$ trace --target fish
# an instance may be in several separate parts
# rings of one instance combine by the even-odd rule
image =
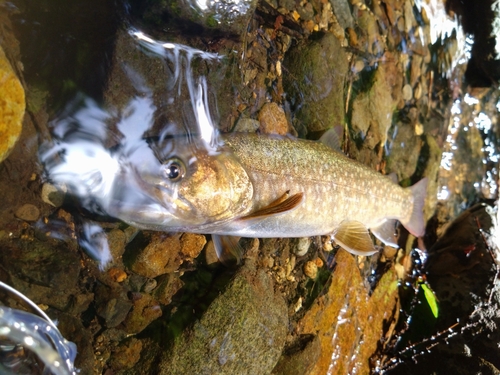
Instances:
[[[246,133],[221,134],[222,144],[215,152],[207,149],[190,137],[170,137],[155,152],[160,162],[157,167],[136,168],[138,184],[156,204],[143,208],[132,205],[120,208],[113,215],[135,227],[152,230],[258,238],[309,237],[329,234],[337,244],[353,254],[370,255],[377,251],[368,230],[386,245],[398,247],[395,237],[396,220],[400,222],[413,236],[421,237],[425,230],[423,210],[427,187],[427,177],[408,188],[401,187],[391,178],[383,175],[319,142],[284,136]]]

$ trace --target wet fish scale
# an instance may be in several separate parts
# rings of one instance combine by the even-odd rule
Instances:
[[[291,212],[266,219],[255,227],[258,236],[308,236],[330,233],[345,219],[360,221],[368,227],[378,226],[386,218],[395,218],[405,221],[410,217],[413,200],[411,192],[396,185],[388,178],[342,155],[319,143],[278,137],[264,137],[253,135],[232,134],[226,137],[225,140],[249,175],[254,189],[254,209],[258,209],[267,204],[289,189],[291,194],[304,192],[304,202]],[[248,236],[254,228],[247,228]],[[307,221],[298,225],[297,221]]]

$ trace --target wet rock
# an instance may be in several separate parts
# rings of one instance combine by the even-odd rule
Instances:
[[[117,326],[124,321],[133,305],[130,301],[120,298],[112,298],[106,302],[99,305],[97,312],[98,315],[104,319],[108,328],[112,328]]]
[[[240,118],[236,124],[233,130],[235,132],[247,132],[252,133],[256,132],[260,125],[260,123],[258,120],[247,118]]]
[[[392,115],[396,107],[401,91],[401,79],[399,69],[394,63],[380,64],[375,74],[372,87],[368,91],[360,93],[353,102],[351,123],[354,130],[366,136],[370,130],[371,136],[367,143],[367,147],[372,149],[379,143],[384,144],[387,138],[387,133],[391,125],[392,119]]]
[[[215,29],[227,33],[240,35],[245,31],[249,21],[253,14],[257,3],[256,0],[233,1],[229,0],[196,2],[188,0],[180,0],[173,2],[167,2],[160,6],[153,6],[148,12],[153,13],[146,16],[151,19],[161,18],[164,12],[164,5],[169,14],[168,16],[163,15],[163,17],[172,20],[173,17],[178,19],[177,23],[181,27],[187,27],[186,24],[192,28],[194,23],[209,29]]]
[[[26,221],[30,221],[32,222],[37,221],[40,216],[40,210],[35,206],[31,204],[25,204],[15,211],[15,216],[18,218]]]
[[[355,258],[341,249],[336,256],[336,266],[331,278],[332,282],[326,294],[316,300],[299,324],[302,328],[301,333],[319,336],[321,347],[321,352],[318,360],[308,374],[318,374],[333,373],[337,374],[358,373],[370,373],[369,359],[376,351],[384,331],[385,324],[390,320],[396,306],[398,295],[396,274],[391,270],[383,275],[376,288],[370,295],[360,274]],[[334,356],[337,361],[331,361]]]
[[[409,124],[402,124],[400,123],[396,125],[396,136],[390,143],[386,170],[389,172],[393,172],[397,173],[398,181],[404,180],[410,178],[415,173],[419,159],[419,157],[423,144],[423,142],[419,136],[416,136],[413,127]]]
[[[139,361],[143,347],[142,341],[132,337],[121,342],[118,347],[114,351],[111,357],[109,362],[109,366],[115,371],[119,370],[130,369]]]
[[[159,277],[157,282],[157,286],[153,292],[154,298],[158,300],[162,304],[166,305],[170,304],[173,296],[182,288],[184,284],[177,273],[173,273],[171,274],[163,275]]]
[[[284,353],[277,364],[272,373],[274,375],[298,375],[309,374],[316,362],[317,362],[321,352],[321,344],[318,336],[308,335],[303,335],[295,342],[284,350]]]
[[[180,237],[181,252],[187,259],[191,260],[197,257],[203,249],[207,241],[205,236],[203,235],[191,233],[185,233]]]
[[[287,307],[281,295],[275,293],[273,283],[269,275],[261,270],[256,270],[248,261],[239,271],[223,293],[213,301],[200,320],[190,329],[176,340],[171,350],[165,353],[159,367],[159,374],[183,374],[190,373],[219,374],[269,374],[276,364],[284,346],[288,323]]]
[[[21,133],[23,120],[25,109],[25,94],[22,86],[12,68],[2,48],[0,46],[0,91],[2,94],[0,97],[0,162],[4,160],[9,155]]]
[[[107,233],[107,238],[111,254],[115,262],[121,258],[125,250],[125,246],[127,241],[127,236],[122,230],[118,229],[113,229]]]
[[[318,267],[314,261],[307,261],[304,266],[304,274],[308,277],[312,279],[316,279],[318,272]]]
[[[64,200],[65,192],[61,189],[49,183],[44,183],[42,187],[42,191],[41,195],[42,201],[55,207],[61,206]]]
[[[137,334],[143,330],[153,321],[162,316],[162,310],[158,303],[154,298],[147,294],[135,293],[134,296],[133,307],[127,316],[124,322],[126,332],[130,334]]]
[[[176,271],[182,263],[180,234],[169,236],[163,233],[154,233],[149,244],[141,251],[131,265],[131,269],[135,272],[145,277],[154,278],[160,275]]]
[[[349,5],[347,0],[330,0],[331,5],[335,16],[341,27],[345,29],[349,27],[353,28],[353,19]]]
[[[403,100],[408,101],[410,101],[413,97],[413,92],[412,87],[408,84],[407,84],[403,87],[402,96]]]
[[[297,242],[296,246],[294,246],[295,251],[295,255],[301,257],[299,256],[304,256],[308,251],[310,247],[311,243],[311,238],[309,237],[302,237],[297,240]]]
[[[326,33],[318,40],[311,41],[307,44],[302,44],[290,49],[283,64],[290,73],[284,75],[284,86],[296,117],[300,121],[311,131],[319,131],[327,129],[343,122],[345,110],[343,88],[348,69],[347,57],[338,40],[332,33]]]
[[[261,133],[266,134],[274,134],[285,135],[289,132],[289,128],[287,120],[285,114],[284,110],[276,103],[272,102],[273,103],[266,103],[261,109],[258,116],[260,123],[259,129]]]

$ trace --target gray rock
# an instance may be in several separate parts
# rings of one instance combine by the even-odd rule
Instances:
[[[340,25],[345,29],[348,27],[353,27],[353,19],[349,5],[346,0],[329,0],[335,15]]]
[[[287,307],[282,295],[274,293],[274,286],[270,277],[262,270],[256,271],[252,263],[248,260],[223,293],[212,303],[199,321],[189,330],[176,340],[172,348],[165,353],[159,366],[160,374],[241,374],[270,374],[280,356],[284,346],[288,323]]]
[[[344,122],[344,100],[343,91],[345,78],[348,70],[347,57],[337,38],[333,34],[327,33],[320,39],[310,42],[306,45],[299,45],[291,49],[283,65],[289,73],[284,75],[284,81],[285,91],[289,94],[288,98],[295,112],[296,118],[304,124],[311,131],[319,131],[324,130]]]

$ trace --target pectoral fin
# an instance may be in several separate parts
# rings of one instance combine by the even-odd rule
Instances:
[[[241,237],[222,235],[218,235],[212,234],[212,239],[217,256],[220,262],[226,266],[230,266],[235,264],[238,265],[240,264],[244,253],[243,249],[239,243]]]
[[[344,220],[332,235],[335,241],[343,248],[353,254],[366,256],[371,255],[377,252],[367,229],[365,225],[360,222],[351,220]]]
[[[386,245],[393,247],[398,248],[398,245],[395,236],[396,220],[390,219],[385,221],[380,225],[376,227],[370,228],[370,231],[381,241]]]
[[[289,192],[287,192],[282,196],[268,205],[244,217],[240,218],[240,220],[248,220],[258,218],[262,218],[286,212],[291,210],[295,208],[302,202],[303,198],[303,193],[299,193],[289,196]]]

